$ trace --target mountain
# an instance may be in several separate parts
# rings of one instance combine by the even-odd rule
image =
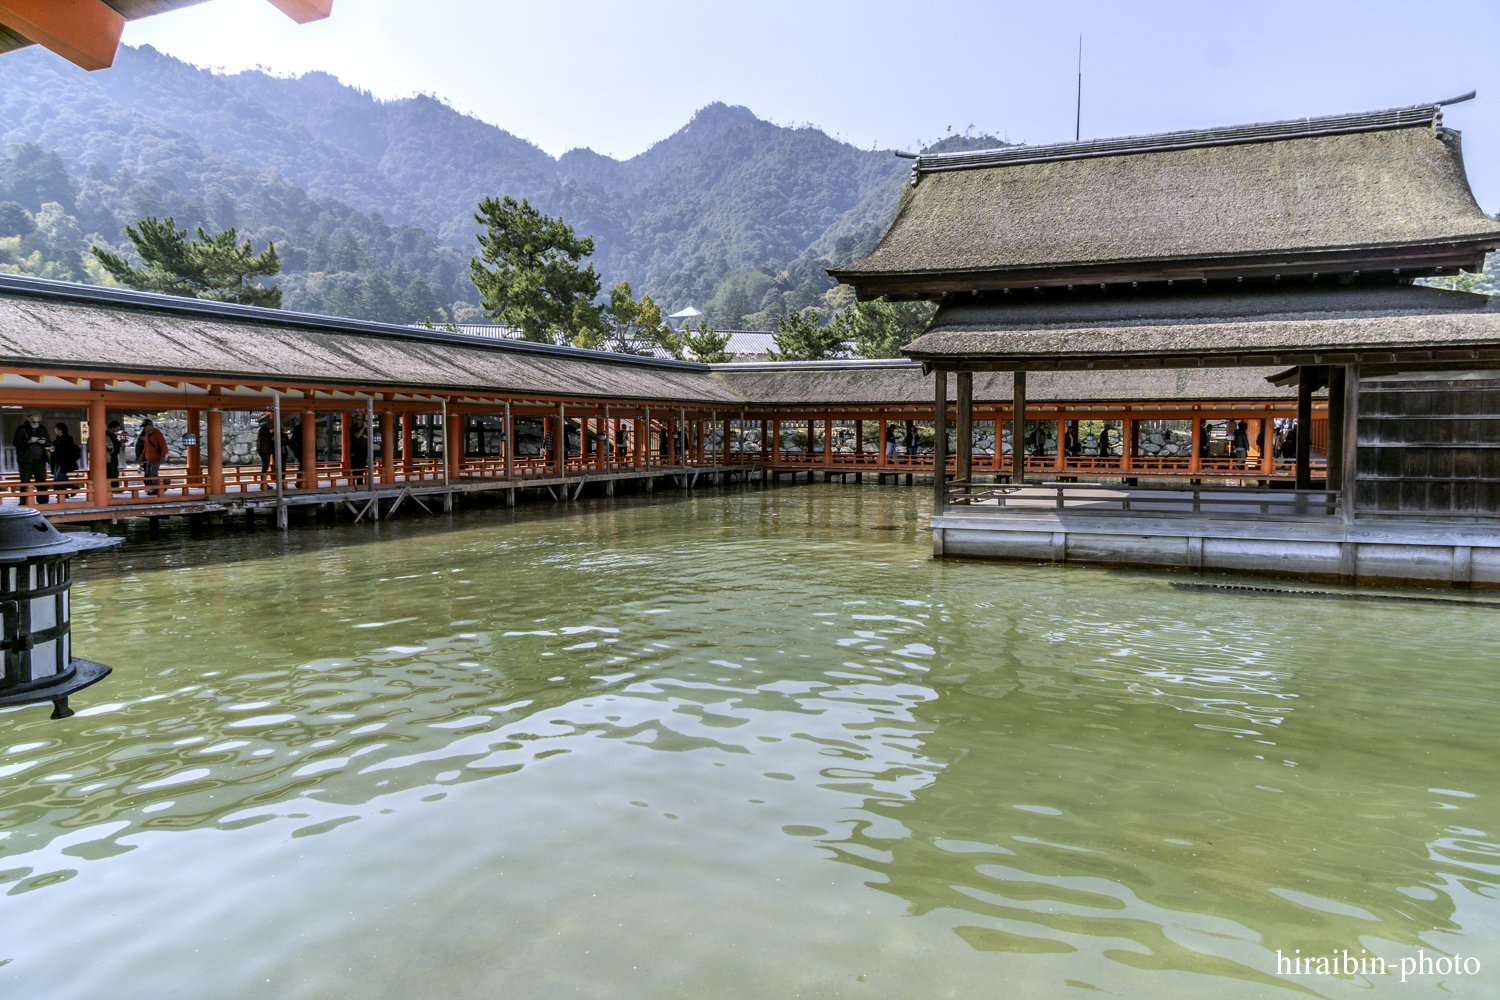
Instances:
[[[467,279],[477,202],[486,195],[523,197],[596,239],[593,262],[606,285],[625,279],[672,310],[696,303],[719,325],[770,324],[788,309],[815,307],[828,316],[843,300],[819,266],[868,250],[889,220],[907,165],[888,151],[861,150],[812,128],[776,127],[745,108],[711,103],[675,133],[625,161],[578,148],[555,157],[501,128],[460,113],[433,95],[384,101],[321,72],[285,78],[259,70],[227,75],[190,65],[148,47],[121,47],[114,68],[89,75],[37,48],[0,57],[0,143],[10,150],[0,169],[0,201],[16,201],[32,218],[0,225],[0,243],[0,267],[85,280],[101,280],[86,251],[91,242],[121,248],[125,225],[146,214],[173,215],[179,225],[216,231],[232,224],[258,244],[274,239],[284,260],[282,283],[286,307],[410,319],[414,310],[438,317],[470,311],[478,299]],[[994,146],[994,138],[946,139]]]

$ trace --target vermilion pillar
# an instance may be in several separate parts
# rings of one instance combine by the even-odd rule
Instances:
[[[392,413],[388,411],[380,413],[381,445],[381,480],[386,483],[394,482],[394,454],[395,450],[394,431],[394,418]]]
[[[299,465],[299,478],[301,487],[305,489],[315,489],[318,484],[317,473],[316,428],[317,412],[304,410],[301,415],[301,435],[302,439],[301,458]]]
[[[217,408],[208,410],[206,438],[203,440],[207,447],[208,469],[207,494],[212,495],[224,494],[222,412]]]
[[[95,506],[105,506],[111,501],[107,469],[107,455],[106,404],[102,396],[104,381],[93,381],[90,388],[102,395],[90,401],[88,413],[89,447],[88,457],[91,500]]]
[[[463,414],[450,411],[446,415],[446,433],[445,456],[449,471],[448,475],[450,480],[459,478],[462,472],[465,455],[464,428],[465,419]]]

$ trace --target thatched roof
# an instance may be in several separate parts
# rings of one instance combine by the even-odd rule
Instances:
[[[303,385],[383,390],[485,393],[747,407],[766,405],[823,406],[930,405],[934,386],[920,363],[904,360],[756,363],[713,365],[561,347],[33,279],[0,274],[0,368],[91,373],[97,376],[256,385]],[[1263,380],[1274,368],[1174,371],[1108,371],[1037,374],[1028,384],[1032,401],[1148,401],[1273,399],[1292,394]],[[1010,400],[1010,375],[981,373],[974,380],[978,402]]]
[[[220,382],[280,382],[401,389],[456,390],[681,402],[741,402],[712,377],[706,365],[567,348],[211,302],[0,276],[0,306],[0,364],[16,367],[136,373]]]
[[[1071,284],[1403,267],[1408,275],[1418,268],[1471,266],[1500,244],[1500,224],[1478,209],[1464,173],[1458,132],[1440,127],[1441,109],[1434,104],[1390,111],[1108,140],[919,157],[888,233],[866,258],[829,272],[867,297]]]
[[[1413,362],[1500,357],[1500,297],[1406,285],[1317,287],[1300,278],[1301,288],[1292,288],[1290,281],[1230,294],[1168,290],[1102,297],[1021,294],[982,304],[952,304],[939,309],[929,330],[906,348],[910,357],[952,368],[954,361],[1008,367],[1106,368],[1127,366],[1274,365],[1393,361]]]

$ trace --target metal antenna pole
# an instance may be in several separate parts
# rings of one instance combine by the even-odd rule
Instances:
[[[1082,34],[1080,33],[1079,38],[1078,61],[1077,90],[1077,101],[1075,113],[1075,141],[1079,141],[1081,137],[1081,72],[1082,50]]]

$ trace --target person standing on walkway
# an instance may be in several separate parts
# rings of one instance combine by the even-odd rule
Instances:
[[[21,484],[18,491],[25,493],[29,489],[25,484],[33,482],[41,484],[48,480],[48,462],[51,445],[47,430],[43,424],[39,413],[31,413],[17,430],[13,438]],[[33,498],[36,505],[49,503],[49,495],[39,489]]]
[[[349,462],[354,485],[363,485],[365,480],[365,472],[368,466],[369,450],[369,437],[363,420],[357,419],[352,422]]]
[[[1111,457],[1113,453],[1110,438],[1109,429],[1106,424],[1101,429],[1098,439],[1097,451],[1097,455],[1101,457]]]
[[[53,480],[57,482],[67,482],[73,472],[77,471],[82,455],[79,445],[71,435],[66,424],[61,422],[55,424],[56,435],[53,439],[53,445],[50,461]],[[68,499],[66,488],[59,492],[60,501]]]
[[[1232,445],[1233,457],[1237,459],[1247,459],[1249,447],[1248,423],[1242,420],[1238,422],[1237,426],[1232,439]]]
[[[257,452],[261,460],[261,476],[263,480],[267,475],[276,452],[276,444],[272,417],[267,417],[261,422],[257,436]]]
[[[167,456],[167,444],[164,436],[151,419],[142,420],[142,430],[137,443],[138,460],[146,486],[157,486],[161,483],[158,478],[160,464]],[[159,495],[159,490],[151,490],[148,495]]]
[[[120,458],[125,446],[127,437],[119,420],[109,421],[106,433],[106,473],[110,480],[110,487],[114,488],[120,486],[119,477]]]

